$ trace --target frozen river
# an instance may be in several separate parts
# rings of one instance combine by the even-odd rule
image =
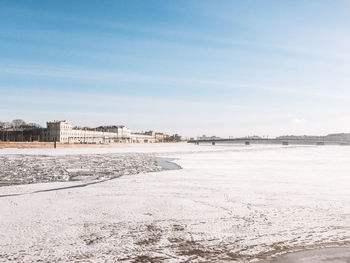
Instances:
[[[213,146],[200,146],[182,145],[180,146],[114,149],[90,149],[4,150],[0,150],[0,156],[14,156],[20,154],[24,160],[32,160],[33,155],[44,155],[51,159],[76,159],[78,155],[87,155],[89,161],[96,161],[93,155],[106,159],[114,166],[112,156],[129,156],[127,162],[137,159],[148,167],[153,164],[153,156],[172,158],[182,169],[162,171],[133,173],[111,180],[76,188],[64,188],[77,185],[80,181],[53,182],[0,187],[0,261],[35,262],[39,260],[51,262],[154,262],[246,262],[267,259],[272,256],[292,251],[326,247],[350,246],[350,147],[342,146]]]

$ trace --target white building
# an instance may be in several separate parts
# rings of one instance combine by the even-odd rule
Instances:
[[[130,129],[126,128],[128,127],[122,126],[117,126],[117,131],[118,137],[124,139],[124,138],[126,139],[130,139],[131,137],[131,133]]]
[[[132,133],[131,136],[131,142],[134,143],[155,143],[156,139],[154,136],[150,135],[140,134],[136,133]]]
[[[54,122],[47,122],[47,129],[46,133],[47,141],[53,142],[54,141],[68,143],[104,143],[115,142],[119,141],[118,133],[114,132],[97,131],[93,129],[79,129],[73,128],[71,123],[67,121],[56,121]]]
[[[101,131],[106,132],[116,133],[118,138],[120,141],[129,142],[131,137],[131,131],[126,126],[118,125],[120,126],[116,126],[112,125],[114,126],[101,126],[97,128],[97,131]]]

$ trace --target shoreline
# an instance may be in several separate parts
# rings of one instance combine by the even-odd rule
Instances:
[[[56,148],[112,148],[135,147],[140,147],[161,146],[182,145],[186,145],[188,142],[180,142],[158,143],[119,143],[97,144],[72,144],[56,142]],[[54,142],[0,142],[0,150],[3,149],[54,149]]]

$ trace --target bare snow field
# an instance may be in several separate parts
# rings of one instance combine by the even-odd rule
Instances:
[[[350,247],[350,146],[274,146],[262,145],[240,146],[181,146],[114,149],[110,148],[66,149],[0,149],[0,165],[6,158],[21,159],[23,165],[1,166],[0,176],[4,178],[25,166],[44,165],[48,175],[60,169],[76,169],[75,164],[97,175],[109,170],[108,179],[112,174],[123,175],[120,168],[126,162],[137,166],[140,172],[80,187],[81,181],[52,182],[4,186],[0,187],[0,262],[202,262],[253,262],[272,258],[288,252],[327,247]],[[184,169],[153,172],[154,156],[172,158]],[[326,257],[305,261],[310,254],[295,256],[299,261],[270,261],[275,262],[347,262],[345,248],[339,257],[332,257],[337,261],[324,261]],[[333,254],[336,250],[328,249],[320,253]],[[13,176],[13,180],[26,180]]]

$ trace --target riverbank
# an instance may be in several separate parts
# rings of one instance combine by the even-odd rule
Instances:
[[[184,144],[187,142],[167,143],[116,143],[94,144],[84,144],[62,143],[56,142],[56,148],[103,148],[126,147],[148,147],[150,146],[155,147],[160,146],[164,146],[179,145]],[[55,144],[54,142],[4,142],[0,141],[0,149],[14,148],[17,149],[30,149],[37,148],[47,149],[54,148]]]

